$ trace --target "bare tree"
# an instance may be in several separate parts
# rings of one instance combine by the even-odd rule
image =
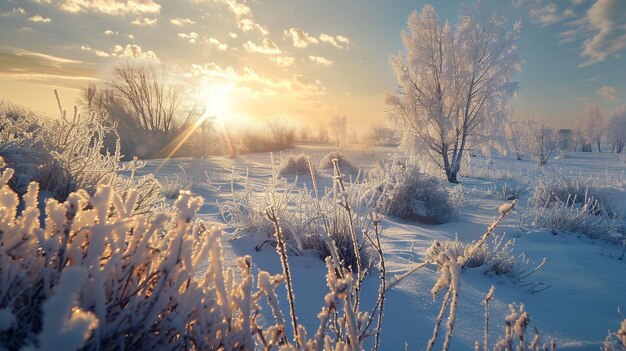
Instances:
[[[469,7],[464,9],[456,26],[446,23],[442,26],[433,6],[426,5],[421,13],[413,12],[408,18],[408,30],[401,34],[407,52],[391,58],[391,63],[395,72],[398,88],[394,94],[388,94],[385,100],[390,117],[421,140],[425,146],[429,156],[445,173],[449,182],[456,182],[464,151],[468,148],[467,141],[478,133],[478,126],[506,117],[507,105],[517,88],[517,83],[513,82],[514,74],[520,69],[521,59],[517,54],[518,24],[510,30],[503,17],[481,13],[478,7]]]
[[[347,117],[344,115],[333,115],[329,120],[330,136],[333,141],[337,147],[346,142],[347,134]]]
[[[201,114],[195,107],[187,107],[183,98],[183,89],[172,82],[165,69],[157,64],[137,61],[125,61],[115,68],[110,78],[106,83],[108,88],[112,91],[132,117],[144,130],[152,131],[175,132],[181,130]]]
[[[546,165],[553,153],[558,149],[559,139],[558,131],[552,127],[539,120],[530,120],[525,123],[526,137],[527,147],[533,158],[539,161],[539,165]]]
[[[607,125],[607,136],[612,144],[612,148],[613,152],[620,153],[622,152],[626,143],[626,104],[613,113]]]
[[[295,146],[296,133],[296,129],[291,125],[287,119],[283,118],[279,118],[275,119],[271,119],[267,121],[268,127],[274,138],[275,143],[280,149],[291,148]]]

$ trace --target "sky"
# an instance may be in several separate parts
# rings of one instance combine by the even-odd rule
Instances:
[[[59,90],[64,108],[69,109],[75,104],[81,88],[91,83],[102,83],[121,60],[134,59],[160,63],[169,70],[176,81],[190,87],[189,94],[208,114],[228,123],[258,123],[270,119],[281,118],[312,127],[326,122],[331,115],[345,114],[353,127],[362,130],[373,123],[385,123],[384,94],[396,87],[389,57],[403,51],[400,35],[411,12],[422,8],[428,1],[338,0],[60,0],[1,0],[0,5],[0,98],[28,106],[51,117],[59,116],[53,89]],[[512,28],[516,21],[522,22],[519,50],[525,61],[518,76],[521,90],[512,103],[514,120],[539,117],[559,127],[571,127],[576,119],[583,115],[586,104],[596,102],[607,116],[626,102],[626,0],[483,0],[485,11],[495,11],[508,19]],[[456,22],[460,6],[468,1],[431,1],[443,21]]]

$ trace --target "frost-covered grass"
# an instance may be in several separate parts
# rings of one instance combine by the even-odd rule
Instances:
[[[235,191],[235,182],[231,187],[232,191],[230,199],[219,204],[219,209],[223,219],[230,226],[236,229],[238,235],[257,235],[258,239],[257,250],[268,244],[276,245],[273,237],[274,227],[266,215],[267,208],[271,206],[281,221],[286,242],[290,252],[300,255],[307,251],[312,251],[318,254],[322,259],[328,256],[332,250],[330,246],[335,245],[339,251],[343,264],[356,270],[356,258],[352,236],[349,234],[352,225],[356,230],[362,268],[366,269],[373,264],[374,256],[370,245],[363,236],[373,230],[368,217],[374,206],[372,202],[365,201],[362,192],[365,188],[356,184],[349,184],[346,192],[340,190],[336,181],[331,188],[318,189],[315,173],[309,160],[305,155],[297,157],[304,162],[312,179],[313,190],[305,184],[299,185],[297,179],[293,181],[277,178],[277,170],[272,170],[274,175],[269,178],[264,192],[254,192],[248,175],[237,185],[242,190]],[[342,207],[342,201],[349,204],[353,212],[349,215]],[[327,239],[332,239],[332,245]]]
[[[533,193],[529,202],[529,207],[522,213],[521,225],[527,228],[547,228],[555,232],[560,231],[581,234],[593,239],[622,242],[624,236],[621,232],[622,205],[619,200],[624,194],[623,190],[610,185],[604,182],[598,177],[588,177],[576,176],[563,172],[550,171],[546,173],[535,182]]]
[[[394,160],[379,163],[378,167],[370,171],[368,175],[368,182],[378,197],[377,210],[384,214],[397,216],[404,219],[417,221],[429,224],[441,224],[453,219],[459,212],[463,205],[463,193],[462,188],[458,186],[450,190],[445,187],[444,183],[437,179],[420,172],[418,168],[410,164]]]

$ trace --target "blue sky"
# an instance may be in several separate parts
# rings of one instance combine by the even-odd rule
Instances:
[[[384,122],[383,94],[396,86],[388,59],[402,50],[400,34],[411,11],[421,9],[427,1],[324,1],[160,0],[4,0],[0,5],[0,96],[32,107],[53,116],[56,107],[52,92],[53,87],[59,88],[66,105],[73,105],[81,85],[104,80],[118,61],[130,57],[161,62],[193,90],[194,97],[206,105],[207,110],[225,120],[259,121],[280,116],[312,125],[334,114],[344,114],[361,129],[371,123]],[[486,11],[496,11],[513,21],[522,21],[520,52],[525,59],[519,78],[522,90],[513,103],[515,119],[539,116],[559,126],[569,126],[583,113],[586,103],[596,101],[607,115],[626,102],[626,0],[523,0],[501,1],[482,1]],[[462,1],[441,1],[433,3],[441,19],[454,23]]]

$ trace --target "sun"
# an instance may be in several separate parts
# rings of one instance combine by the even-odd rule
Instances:
[[[234,116],[236,112],[234,109],[234,83],[214,84],[206,83],[201,85],[200,96],[204,109],[203,119],[212,119],[217,122],[226,122]]]

